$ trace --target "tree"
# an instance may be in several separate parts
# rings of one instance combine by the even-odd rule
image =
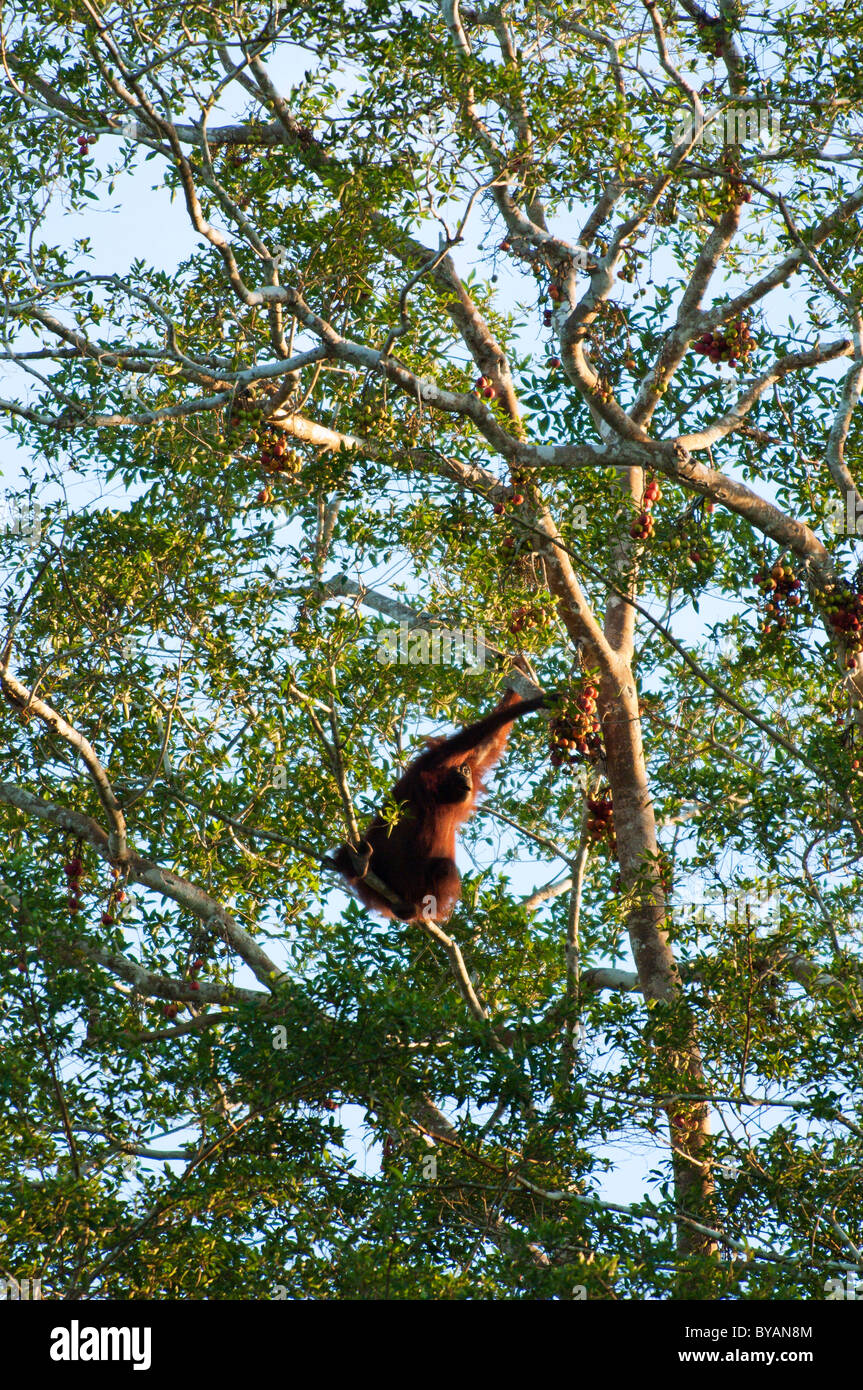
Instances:
[[[6,7],[3,47],[5,421],[25,461],[6,510],[0,780],[5,1022],[3,1196],[8,1271],[66,1295],[389,1297],[809,1297],[861,1267],[861,962],[859,957],[863,568],[855,569],[861,378],[861,36],[847,1],[777,13],[723,0],[716,15],[691,2],[465,7],[455,3],[136,6],[53,0]],[[464,843],[474,865],[452,922],[384,923],[338,895],[330,854],[378,806],[430,721],[448,729],[490,707],[507,679],[523,694],[560,691],[548,725],[525,720]],[[152,210],[114,271],[93,250],[102,213],[134,196]],[[646,1170],[630,1203],[599,1195],[608,1155],[634,1143]],[[195,243],[161,265],[152,244],[183,208]],[[382,1158],[368,1177],[350,1155],[359,1116]],[[468,636],[473,665],[436,660],[440,635]]]

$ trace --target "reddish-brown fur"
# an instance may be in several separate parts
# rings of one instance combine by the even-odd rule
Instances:
[[[381,815],[376,815],[366,830],[356,855],[361,861],[359,870],[348,846],[342,846],[334,860],[365,905],[389,917],[411,920],[424,916],[433,921],[446,921],[461,893],[461,879],[455,862],[456,832],[473,811],[483,787],[483,775],[498,761],[504,749],[511,721],[546,705],[542,697],[522,701],[514,691],[508,689],[499,705],[489,715],[448,738],[428,740],[429,747],[410,764],[389,795],[387,803],[401,807],[401,816],[390,830]],[[369,870],[385,883],[400,900],[398,904],[389,903],[363,880]]]

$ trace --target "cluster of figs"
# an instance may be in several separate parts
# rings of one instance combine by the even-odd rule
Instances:
[[[788,610],[797,608],[802,600],[802,583],[796,576],[792,566],[778,561],[767,571],[759,571],[755,577],[755,583],[766,597],[765,620],[761,629],[766,635],[776,630],[783,631],[788,625],[790,617]]]
[[[631,538],[643,541],[648,539],[654,534],[654,520],[651,513],[654,503],[660,500],[662,495],[660,487],[655,477],[650,477],[644,491],[642,499],[642,508],[630,528]]]
[[[592,683],[588,683],[568,697],[550,726],[550,738],[551,744],[550,759],[552,766],[566,768],[574,772],[580,758],[594,758],[602,751],[601,727],[597,714],[598,687]]]
[[[76,917],[81,913],[83,906],[82,897],[83,893],[82,880],[84,873],[84,865],[79,849],[67,859],[64,865],[67,897],[66,902],[67,911],[72,918]],[[101,914],[102,925],[111,926],[115,924],[120,906],[126,901],[127,897],[125,890],[120,882],[120,870],[113,865],[111,871],[113,879],[107,902]]]
[[[595,842],[606,841],[608,849],[614,854],[617,848],[612,797],[610,790],[597,798],[587,798],[586,802],[588,814],[586,825],[586,832],[589,838]]]
[[[727,325],[717,333],[706,332],[692,344],[694,351],[707,357],[715,366],[725,361],[731,366],[744,365],[752,351],[757,345],[757,340],[753,338],[746,322],[741,319]]]

